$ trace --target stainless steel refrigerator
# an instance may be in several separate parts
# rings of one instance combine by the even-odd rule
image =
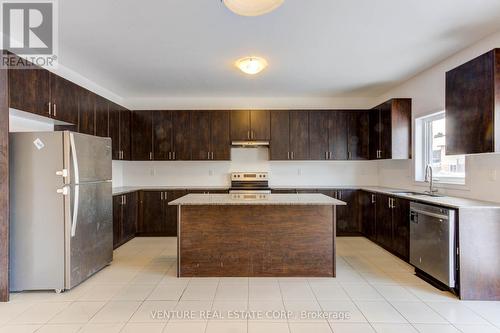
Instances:
[[[113,256],[112,185],[111,139],[64,131],[54,132],[10,133],[10,179],[11,183],[10,200],[10,287],[11,291],[34,290],[54,290],[59,291],[71,289],[110,263]]]

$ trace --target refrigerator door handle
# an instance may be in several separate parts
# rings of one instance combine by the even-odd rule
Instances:
[[[76,229],[78,218],[79,194],[79,174],[78,159],[76,153],[76,149],[75,145],[74,134],[70,132],[70,138],[71,156],[73,164],[74,178],[75,187],[74,185],[73,208],[71,228],[71,237],[74,237],[76,233]]]

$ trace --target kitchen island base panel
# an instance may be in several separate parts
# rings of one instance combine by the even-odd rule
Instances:
[[[301,205],[247,205],[243,206],[203,205],[183,206],[179,205],[178,244],[178,276],[184,277],[335,277],[335,206]]]

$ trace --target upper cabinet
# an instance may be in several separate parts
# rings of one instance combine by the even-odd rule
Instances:
[[[97,124],[95,117],[95,113],[96,95],[90,91],[80,88],[78,96],[78,132],[93,135],[95,134],[95,127]],[[106,124],[107,126],[107,119]]]
[[[271,129],[270,152],[270,156],[271,160],[309,160],[309,111],[299,111],[295,110],[291,111],[271,111]]]
[[[109,130],[108,134],[112,141],[112,152],[113,160],[131,160],[131,137],[130,133],[131,119],[131,111],[115,103],[109,103],[109,109],[108,113],[109,123]]]
[[[153,111],[133,111],[131,114],[131,154],[132,160],[153,160]]]
[[[309,111],[309,128],[310,160],[364,160],[369,158],[369,139],[368,135],[369,129],[369,112],[361,110],[341,111],[333,110],[326,110],[322,111]]]
[[[411,99],[403,98],[395,98],[381,104],[370,111],[369,122],[370,126],[369,143],[370,159],[411,159]]]
[[[500,152],[500,49],[494,49],[446,73],[446,115],[445,119],[446,125],[446,154],[452,155]]]
[[[231,113],[231,140],[234,141],[257,140],[268,141],[270,138],[270,111],[264,110],[233,110]]]
[[[192,142],[191,140],[192,156],[192,160],[230,160],[230,116],[229,111],[193,111],[191,115],[191,124]]]
[[[84,89],[70,81],[63,78],[52,73],[50,73],[50,91],[49,110],[51,114],[51,117],[57,120],[72,124],[78,124],[78,108],[80,92]],[[93,115],[92,117],[92,133],[93,135]]]

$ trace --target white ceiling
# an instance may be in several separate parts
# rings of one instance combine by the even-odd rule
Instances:
[[[220,0],[63,0],[59,2],[60,18],[60,62],[105,88],[125,98],[192,97],[282,97],[286,96],[329,97],[370,97],[377,96],[410,77],[482,38],[500,29],[500,0],[288,0],[276,11],[260,17],[243,17],[235,15],[223,6]],[[240,73],[232,64],[236,59],[250,55],[258,55],[268,59],[269,67],[260,75],[250,77]]]

